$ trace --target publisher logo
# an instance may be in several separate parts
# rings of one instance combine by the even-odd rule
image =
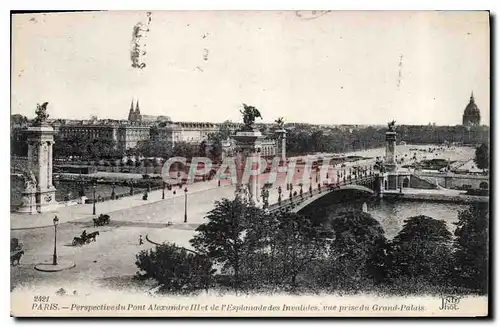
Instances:
[[[443,310],[458,310],[458,305],[460,301],[460,298],[457,296],[445,296],[441,298],[441,307],[438,309]]]

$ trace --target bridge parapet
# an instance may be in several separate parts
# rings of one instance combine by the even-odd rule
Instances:
[[[272,204],[267,208],[271,212],[276,212],[281,210],[288,211],[297,212],[326,195],[339,190],[354,190],[368,193],[372,195],[375,194],[374,187],[376,176],[372,175],[356,179],[349,181],[332,184],[325,186],[320,189],[313,189],[312,192],[306,192],[301,195],[303,196],[297,195],[290,198],[284,199],[279,203]],[[373,186],[369,189],[366,185]]]

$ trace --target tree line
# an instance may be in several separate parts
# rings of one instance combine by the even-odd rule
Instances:
[[[320,130],[309,125],[302,125],[293,129],[289,129],[287,135],[287,152],[291,155],[300,155],[310,153],[319,152],[340,153],[381,147],[385,146],[385,134],[388,128],[377,128],[372,126],[359,128],[325,128]],[[397,140],[405,142],[409,144],[433,144],[454,143],[474,145],[489,141],[489,127],[476,127],[471,129],[461,126],[416,126],[402,125],[397,127]]]
[[[406,219],[400,232],[391,240],[387,239],[379,222],[369,214],[361,211],[343,211],[328,219],[323,215],[310,216],[287,212],[268,213],[238,199],[233,200],[223,199],[207,215],[190,242],[193,250],[184,248],[172,243],[166,243],[149,250],[143,250],[137,256],[136,264],[138,268],[137,278],[156,280],[165,293],[194,293],[205,290],[229,291],[238,293],[263,292],[313,293],[326,292],[354,293],[371,291],[397,295],[431,293],[486,294],[488,282],[488,232],[489,212],[487,204],[477,203],[459,213],[454,236],[448,229],[444,221],[421,215]]]
[[[57,134],[55,138],[54,156],[58,158],[76,157],[83,158],[97,158],[101,159],[118,158],[124,155],[135,155],[147,157],[161,157],[166,159],[175,156],[191,157],[209,155],[213,161],[221,160],[223,143],[234,134],[234,123],[227,121],[222,124],[217,132],[209,134],[207,139],[199,143],[177,142],[172,146],[171,141],[162,139],[156,126],[151,126],[149,139],[141,141],[132,149],[125,150],[119,149],[115,140],[104,138],[93,138],[88,135],[80,134],[62,138]],[[289,124],[287,130],[286,151],[290,156],[318,152],[339,153],[381,147],[385,146],[385,134],[387,128],[376,127],[372,126],[352,128],[344,127],[325,127],[320,129],[316,126],[307,124]],[[462,126],[439,126],[429,125],[423,126],[401,125],[397,127],[398,141],[403,141],[409,144],[442,144],[446,142],[450,143],[471,144],[489,143],[489,127],[483,126],[469,128]],[[11,153],[18,156],[27,156],[26,134],[18,132],[20,128],[26,127],[27,123],[26,117],[14,114],[11,118]],[[276,126],[263,125],[259,127],[266,136],[273,138]]]

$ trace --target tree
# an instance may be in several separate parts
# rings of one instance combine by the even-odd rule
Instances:
[[[456,250],[454,255],[456,279],[459,285],[484,293],[487,291],[488,266],[488,239],[489,209],[487,203],[476,203],[471,205],[468,209],[461,211],[458,216],[457,228],[454,233],[456,237],[454,244]]]
[[[182,142],[176,142],[174,147],[172,151],[172,156],[177,156],[181,157],[190,158],[197,156],[198,156],[199,148],[199,144],[195,144],[181,141]]]
[[[331,238],[327,259],[322,278],[323,283],[346,290],[352,290],[362,288],[363,284],[372,283],[378,283],[384,279],[386,271],[385,259],[386,240],[383,229],[378,221],[369,214],[361,211],[353,211],[340,211],[330,220]]]
[[[28,147],[27,134],[25,133],[26,129],[27,128],[21,127],[16,127],[18,128],[11,129],[11,154],[14,155],[19,156],[23,156],[23,157],[28,155]]]
[[[322,256],[325,252],[325,248],[327,240],[327,233],[321,226],[315,225],[313,221],[306,216],[289,212],[284,212],[273,215],[271,223],[273,228],[268,228],[269,242],[273,250],[272,261],[275,267],[269,267],[274,274],[275,281],[289,282],[292,289],[297,287],[297,277],[315,260]]]
[[[141,251],[136,257],[136,266],[140,269],[137,273],[137,277],[143,279],[151,278],[157,280],[163,290],[175,293],[178,292],[187,292],[202,289],[208,289],[210,279],[215,272],[209,259],[192,251],[179,247],[172,243],[165,243],[167,244],[158,245],[153,249]]]
[[[218,131],[214,133],[208,134],[208,143],[211,147],[210,152],[212,157],[211,159],[215,161],[220,160],[222,153],[222,143],[227,140],[228,140],[232,133],[232,132],[229,126],[232,124],[230,121],[224,121],[221,125]]]
[[[484,170],[489,168],[489,148],[487,144],[486,143],[482,143],[478,148],[476,148],[474,161],[479,169],[483,169]]]
[[[390,253],[390,275],[392,280],[399,278],[407,278],[414,282],[419,282],[430,283],[436,285],[446,285],[450,280],[451,258],[451,234],[446,225],[445,221],[432,218],[424,215],[420,215],[406,219],[403,226],[402,230],[396,235],[392,241]]]
[[[197,233],[190,242],[196,250],[196,251],[205,255],[217,263],[222,264],[224,269],[232,271],[233,275],[231,285],[236,292],[241,288],[243,280],[241,276],[246,273],[243,268],[246,257],[248,253],[249,243],[246,237],[250,221],[254,219],[259,219],[263,214],[262,210],[249,205],[246,201],[238,199],[233,200],[223,199],[215,203],[215,208],[207,214],[205,218],[207,222],[200,225],[196,230]]]
[[[14,127],[26,127],[28,124],[28,119],[27,117],[20,114],[14,114],[12,115],[11,116],[11,128]]]

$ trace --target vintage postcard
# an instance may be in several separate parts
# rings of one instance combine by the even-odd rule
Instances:
[[[374,317],[481,317],[488,316],[490,188],[490,19],[488,11],[107,11],[89,12],[12,13],[10,216],[11,315],[17,317],[245,316]]]

